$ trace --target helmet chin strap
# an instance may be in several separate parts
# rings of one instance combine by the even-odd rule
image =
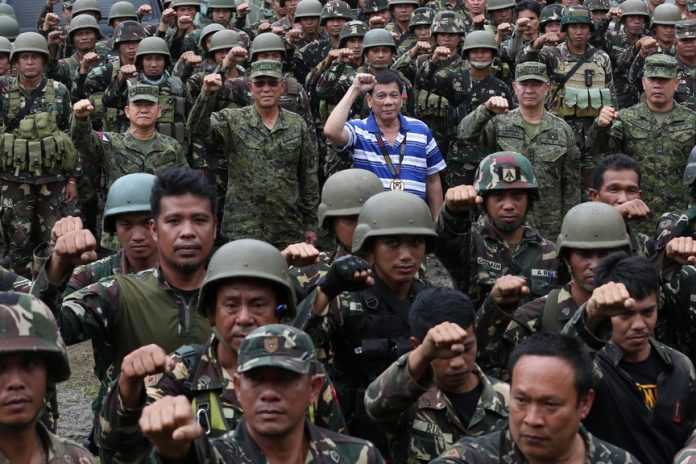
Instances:
[[[592,293],[594,287],[587,284],[582,281],[575,273],[566,259],[563,260],[568,270],[571,277],[571,281],[586,291]]]

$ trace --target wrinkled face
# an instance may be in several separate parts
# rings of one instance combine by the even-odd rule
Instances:
[[[130,122],[134,127],[143,128],[150,128],[154,126],[161,115],[161,108],[158,103],[142,100],[131,102],[126,106],[124,107],[124,111]]]
[[[397,22],[402,23],[408,23],[413,12],[416,7],[412,4],[398,4],[391,7],[391,12]]]
[[[338,216],[331,219],[331,226],[333,229],[334,234],[337,239],[345,248],[350,249],[352,244],[353,234],[358,222],[358,215],[352,215],[350,216]]]
[[[402,106],[401,94],[399,87],[396,83],[391,83],[387,84],[376,84],[371,93],[368,93],[368,105],[374,113],[376,117],[382,120],[390,120],[397,118]],[[370,55],[372,48],[368,50],[368,60]]]
[[[495,190],[487,193],[484,203],[487,213],[495,224],[517,224],[524,220],[528,207],[529,196],[527,191],[522,189],[511,189],[509,190]]]
[[[426,240],[423,236],[404,235],[392,236],[376,237],[372,251],[375,269],[379,277],[386,282],[395,283],[400,283],[409,282],[413,280],[418,272],[420,264],[426,251]]]
[[[657,78],[643,77],[642,80],[644,90],[648,103],[658,106],[668,105],[672,101],[679,82],[679,78]]]
[[[116,233],[124,249],[127,256],[136,260],[146,260],[157,253],[157,244],[149,228],[149,224],[151,217],[150,212],[139,212],[137,213],[126,213],[117,216],[114,222]]]
[[[8,75],[10,72],[11,65],[9,59],[9,53],[0,53],[0,76]]]
[[[630,169],[623,169],[619,170],[606,170],[603,175],[603,182],[599,190],[589,189],[590,198],[594,201],[600,201],[615,206],[620,205],[629,201],[642,198],[642,191],[640,187],[638,173]]]
[[[43,54],[31,52],[22,52],[16,59],[17,70],[19,75],[26,79],[32,80],[41,77],[46,58]]]
[[[326,32],[330,37],[337,40],[340,34],[340,30],[347,21],[341,18],[331,18],[326,21],[324,27]]]
[[[567,38],[570,43],[577,48],[585,47],[590,34],[590,26],[587,24],[569,24],[566,31],[567,33]]]
[[[169,266],[181,272],[194,272],[204,266],[212,250],[215,237],[216,225],[215,213],[210,199],[202,197],[189,193],[183,195],[162,197],[160,201],[160,211],[158,217],[150,223],[150,228],[158,243],[160,262]]]
[[[244,337],[256,328],[266,325],[278,323],[278,319],[275,314],[275,309],[278,303],[275,290],[272,284],[266,281],[258,279],[235,279],[221,282],[217,287],[215,309],[215,325],[225,339],[225,341],[233,350],[237,351]]]
[[[256,105],[262,108],[271,108],[277,105],[280,98],[285,93],[285,80],[266,76],[259,76],[249,81],[249,85],[251,90],[252,97]]]
[[[529,462],[567,462],[567,455],[577,435],[581,422],[587,415],[591,407],[593,395],[589,394],[578,400],[575,384],[575,374],[570,364],[562,358],[544,356],[526,355],[520,358],[513,369],[510,396],[509,425],[512,438]]]
[[[91,50],[95,47],[97,40],[97,35],[95,31],[91,29],[79,29],[72,35],[73,39],[73,45],[75,49],[82,52],[86,52]]]
[[[635,307],[626,311],[619,315],[611,318],[613,331],[612,332],[612,340],[624,353],[623,359],[628,362],[638,362],[646,359],[650,352],[649,338],[653,335],[657,319],[657,297],[653,294],[641,299],[636,299]]]
[[[157,54],[147,54],[142,57],[142,65],[143,71],[147,77],[159,77],[163,75],[165,70],[166,64],[167,62],[165,56]]]
[[[594,285],[594,272],[595,268],[601,259],[621,249],[597,249],[589,250],[571,249],[568,255],[568,264],[572,271],[573,279],[585,289],[591,289]]]
[[[673,43],[676,37],[676,29],[674,25],[666,25],[658,24],[653,27],[655,33],[655,37],[658,42],[663,43],[669,44]]]
[[[474,16],[480,15],[484,14],[486,6],[486,0],[465,0],[465,4],[470,13]]]
[[[645,16],[637,15],[630,15],[623,18],[626,31],[630,34],[634,36],[639,35],[645,26],[646,20]]]
[[[132,62],[134,59],[137,52],[139,41],[127,41],[118,43],[118,48],[119,54],[122,59],[126,57],[126,61]]]
[[[498,25],[506,22],[511,24],[513,21],[514,8],[510,7],[511,8],[507,8],[496,10],[490,11],[489,13],[494,23]]]
[[[454,358],[448,359],[437,359],[431,362],[437,386],[445,393],[464,393],[469,390],[466,388],[471,382],[471,376],[475,376],[475,361],[477,353],[477,343],[475,333],[472,326],[463,329],[468,333],[464,341],[464,352]]]
[[[547,93],[550,87],[550,84],[540,81],[532,79],[528,79],[520,82],[513,82],[513,87],[520,106],[527,108],[536,108],[543,105]]]
[[[43,404],[46,393],[48,375],[46,364],[43,357],[35,353],[25,352],[23,353],[10,353],[0,355],[0,424],[18,427],[31,426]]]
[[[686,38],[677,40],[676,45],[678,55],[683,58],[688,59],[692,59],[696,57],[696,38]]]
[[[303,31],[307,35],[314,35],[318,33],[319,29],[320,21],[320,17],[304,17],[299,19],[299,22]]]
[[[451,51],[456,51],[461,38],[460,34],[450,33],[437,33],[435,37],[436,38],[436,42],[438,46],[444,46],[448,47]]]
[[[228,25],[231,19],[233,10],[225,8],[211,8],[213,9],[208,9],[208,13],[210,16],[213,22],[224,26]]]
[[[418,25],[413,28],[416,41],[430,41],[431,35],[431,27],[428,25]]]

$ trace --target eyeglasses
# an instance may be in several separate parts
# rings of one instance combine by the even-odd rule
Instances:
[[[255,78],[257,79],[252,79],[251,82],[254,86],[259,87],[261,88],[266,86],[274,88],[278,86],[280,84],[280,80],[275,78],[267,78],[263,79]]]

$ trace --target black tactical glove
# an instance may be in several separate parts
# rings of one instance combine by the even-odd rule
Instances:
[[[349,255],[336,260],[332,265],[329,270],[318,282],[318,286],[328,297],[332,299],[342,292],[347,291],[358,291],[370,287],[365,280],[353,281],[353,273],[360,272],[370,269],[370,265],[363,259],[353,255]]]

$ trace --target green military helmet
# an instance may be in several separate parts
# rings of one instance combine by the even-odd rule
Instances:
[[[126,213],[141,212],[151,212],[150,194],[156,178],[154,175],[145,173],[134,173],[122,176],[115,180],[109,189],[104,207],[103,220],[103,230],[111,233],[115,232],[115,216]]]
[[[73,19],[82,14],[89,13],[97,13],[97,20],[101,19],[101,11],[97,2],[97,0],[77,0],[73,3],[71,11]]]
[[[348,169],[338,172],[328,178],[322,188],[321,199],[318,209],[319,227],[328,227],[327,219],[331,217],[358,215],[363,205],[368,198],[384,191],[382,183],[376,175],[369,171],[362,169]]]
[[[198,46],[203,50],[207,51],[205,44],[205,41],[207,37],[219,31],[226,30],[224,26],[218,23],[213,22],[202,29],[199,39]]]
[[[382,28],[376,28],[368,31],[365,35],[363,41],[363,45],[361,55],[364,55],[367,49],[380,46],[386,46],[391,48],[394,54],[396,51],[396,46],[393,38],[390,32]]]
[[[677,23],[682,20],[680,10],[677,5],[665,3],[664,4],[658,5],[653,12],[650,28],[656,25],[671,25],[676,26]]]
[[[630,240],[623,217],[613,206],[599,201],[592,201],[579,204],[570,209],[564,217],[556,245],[557,252],[560,256],[564,249],[609,249],[623,247],[630,247]]]
[[[234,0],[209,0],[207,3],[207,13],[212,9],[223,9],[236,10],[236,4]]]
[[[517,1],[513,0],[489,0],[487,4],[487,8],[486,8],[488,12],[493,11],[506,9],[515,7]]]
[[[529,190],[530,195],[532,199],[539,200],[539,188],[533,168],[531,164],[527,158],[519,153],[507,151],[508,152],[497,152],[489,155],[481,161],[475,175],[474,188],[479,195],[484,195],[489,192],[494,191],[517,189]]]
[[[409,29],[412,33],[416,26],[420,26],[424,25],[431,26],[435,17],[436,13],[434,9],[427,7],[418,7],[413,13],[409,21]]]
[[[696,145],[691,151],[684,171],[683,182],[684,185],[689,186],[693,183],[696,178]]]
[[[323,11],[323,7],[322,3],[318,0],[302,0],[296,5],[295,20],[300,18],[311,17],[321,17]]]
[[[355,19],[353,16],[349,6],[345,1],[339,0],[333,0],[326,3],[323,8],[322,11],[320,23],[322,26],[330,19],[344,19],[348,21]]]
[[[448,10],[444,10],[437,13],[434,18],[431,27],[431,35],[435,36],[435,34],[442,33],[450,33],[462,35],[466,33],[466,27],[461,17],[458,13]]]
[[[270,324],[256,328],[245,337],[240,344],[237,361],[237,373],[244,373],[257,368],[266,367],[278,368],[291,371],[300,374],[314,374],[317,364],[315,346],[308,334],[293,326],[281,324]]]
[[[561,32],[567,32],[567,26],[573,24],[588,24],[592,32],[594,29],[594,25],[592,21],[590,10],[583,6],[573,6],[565,9],[561,20]]]
[[[200,289],[198,305],[198,313],[213,322],[214,314],[209,311],[213,306],[212,299],[215,295],[217,285],[223,281],[236,278],[241,279],[247,278],[260,279],[271,282],[282,291],[282,298],[287,308],[279,317],[284,319],[291,320],[295,317],[296,311],[295,293],[292,280],[289,274],[286,260],[277,248],[263,241],[252,239],[241,239],[226,243],[215,252],[210,260]]]
[[[539,30],[544,33],[545,25],[550,22],[561,22],[565,8],[562,4],[558,3],[554,3],[546,6],[542,9],[540,17],[540,23]]]
[[[33,295],[13,292],[0,292],[0,354],[29,352],[38,354],[44,357],[48,375],[48,382],[57,383],[67,380],[71,374],[67,350],[53,315],[47,305]]]
[[[620,7],[622,11],[619,21],[623,20],[627,16],[643,16],[650,20],[651,17],[648,8],[647,4],[641,0],[627,0],[620,4]]]
[[[138,20],[137,11],[133,4],[128,1],[118,1],[111,6],[109,11],[107,24],[112,25],[112,20],[119,19],[123,19]]]
[[[81,15],[71,20],[70,25],[70,29],[68,35],[68,42],[72,42],[74,33],[79,30],[84,29],[91,29],[96,32],[97,40],[101,40],[102,36],[98,21],[90,15]]]
[[[389,10],[388,0],[365,0],[365,5],[363,9],[363,14],[377,13],[383,11]]]
[[[420,6],[419,1],[417,0],[388,0],[388,5],[390,10],[393,6],[400,4],[410,4],[415,6],[416,8]]]
[[[239,32],[232,30],[220,30],[222,31],[215,32],[211,39],[208,51],[210,53],[220,50],[229,49],[238,46],[243,46],[243,41]]]
[[[254,62],[257,54],[265,52],[280,52],[284,58],[286,54],[286,50],[282,40],[277,34],[270,32],[262,33],[256,36],[250,46],[250,61]]]
[[[0,16],[9,16],[16,20],[17,19],[16,14],[14,9],[11,5],[4,3],[0,3]]]
[[[116,27],[112,36],[112,46],[114,50],[117,49],[118,45],[123,42],[134,41],[141,41],[148,36],[142,24],[137,21],[128,20],[123,22]]]
[[[340,32],[339,37],[339,48],[344,47],[347,41],[352,38],[364,38],[364,37],[368,30],[368,26],[361,21],[353,20],[343,25]]]
[[[358,222],[353,235],[352,252],[356,253],[367,250],[369,239],[382,236],[407,235],[413,235],[424,236],[428,242],[426,248],[428,252],[434,250],[437,236],[433,228],[433,222],[430,210],[425,202],[417,196],[411,193],[400,191],[389,191],[376,194],[369,198],[364,204],[359,215]]]
[[[498,52],[498,47],[493,33],[486,31],[473,31],[466,36],[462,49],[462,51],[465,55],[468,50],[480,48],[487,48],[493,50],[494,57]]]
[[[170,8],[176,10],[176,8],[183,6],[192,6],[196,7],[197,11],[200,11],[200,1],[198,0],[173,0],[170,5]]]
[[[16,57],[18,57],[21,52],[33,52],[45,55],[46,63],[49,58],[48,46],[46,38],[41,34],[34,32],[25,32],[18,35],[15,39],[10,57],[10,61],[14,63]]]
[[[171,65],[171,57],[168,45],[165,40],[159,37],[147,37],[139,43],[135,57],[135,63],[137,67],[142,68],[142,58],[146,55],[155,54],[164,56],[167,62],[167,66]]]
[[[20,33],[20,27],[18,21],[12,17],[4,15],[0,15],[0,36],[5,38],[11,41],[14,41]]]
[[[583,6],[588,8],[591,11],[608,11],[611,6],[610,0],[584,0]]]
[[[2,53],[11,54],[12,46],[12,44],[9,39],[6,38],[2,36],[0,36],[0,53]]]

